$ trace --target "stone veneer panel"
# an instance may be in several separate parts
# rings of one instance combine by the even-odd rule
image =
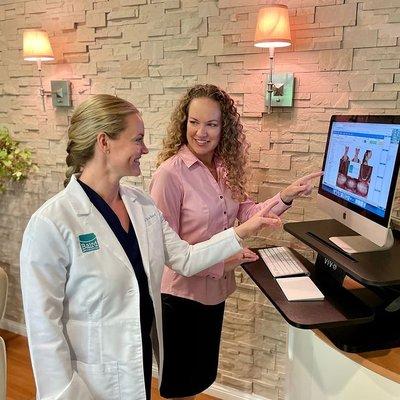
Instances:
[[[260,201],[271,196],[297,177],[320,168],[330,115],[345,113],[398,114],[400,82],[399,62],[400,4],[398,0],[285,0],[290,10],[293,46],[276,52],[276,71],[293,71],[296,77],[294,107],[266,115],[263,101],[267,62],[266,53],[252,46],[252,38],[258,9],[269,0],[103,0],[57,0],[19,1],[3,0],[0,5],[0,124],[8,127],[15,138],[34,150],[34,158],[41,169],[24,183],[9,186],[0,197],[0,261],[6,265],[10,286],[6,318],[23,324],[18,257],[22,234],[30,215],[47,199],[63,188],[67,125],[72,109],[53,109],[47,97],[45,113],[37,93],[39,84],[36,65],[22,60],[22,31],[28,28],[47,29],[57,61],[43,64],[44,86],[49,90],[50,80],[67,79],[71,81],[74,106],[95,93],[114,93],[135,103],[142,112],[146,127],[146,139],[150,152],[142,163],[143,175],[133,181],[146,189],[155,168],[155,160],[172,110],[181,94],[191,85],[207,82],[219,84],[234,97],[250,141],[251,195]],[[228,299],[222,340],[218,381],[225,385],[272,399],[283,399],[287,325],[246,275],[237,270],[238,291]],[[315,210],[313,197],[297,201],[284,217],[286,222],[327,217],[321,211]],[[251,244],[282,244],[294,246],[311,256],[311,252],[283,231],[270,233],[264,230]],[[400,215],[400,198],[395,198],[395,214]]]

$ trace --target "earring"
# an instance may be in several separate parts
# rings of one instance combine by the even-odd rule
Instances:
[[[110,150],[108,148],[106,151],[106,154],[110,154]]]

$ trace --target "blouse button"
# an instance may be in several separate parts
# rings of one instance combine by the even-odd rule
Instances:
[[[224,214],[227,214],[226,210],[225,212],[224,210]]]
[[[219,196],[221,200],[222,198],[223,200],[223,196],[222,195]]]

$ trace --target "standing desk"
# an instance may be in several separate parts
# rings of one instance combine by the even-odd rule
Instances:
[[[385,309],[396,300],[400,295],[400,235],[394,231],[395,245],[389,251],[348,255],[328,240],[330,236],[353,235],[357,234],[334,220],[316,221],[284,224],[284,229],[316,251],[318,255],[315,263],[312,263],[294,251],[295,254],[310,272],[310,277],[325,295],[325,299],[321,301],[305,301],[289,302],[261,259],[242,265],[246,272],[290,325],[288,345],[289,361],[289,399],[352,399],[357,390],[362,391],[365,399],[376,396],[382,399],[400,398],[400,347],[400,310],[389,312]],[[345,351],[355,354],[350,357],[343,356]],[[332,381],[332,375],[343,373]]]
[[[333,219],[285,224],[284,229],[316,251],[318,255],[314,265],[296,252],[293,252],[310,272],[310,277],[326,297],[321,301],[305,301],[289,302],[284,295],[279,286],[261,259],[242,267],[290,325],[304,329],[320,329],[339,349],[349,352],[358,352],[397,347],[400,346],[400,300],[395,312],[386,312],[386,307],[400,297],[400,235],[394,232],[395,242],[393,247],[387,251],[348,255],[328,240],[330,236],[353,235],[357,234]],[[351,278],[351,284],[347,284],[346,277]]]

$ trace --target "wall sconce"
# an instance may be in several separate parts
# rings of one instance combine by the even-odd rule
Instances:
[[[52,103],[54,107],[66,107],[71,106],[70,85],[70,81],[51,81],[51,91],[45,91],[42,82],[42,61],[47,61],[54,60],[53,52],[49,40],[47,32],[38,30],[27,30],[23,32],[23,56],[25,61],[36,61],[39,73],[40,84],[39,93],[42,99],[43,112],[45,109],[45,95],[52,95]]]
[[[293,90],[294,78],[293,73],[276,74],[273,78],[273,68],[275,48],[280,47],[291,46],[291,39],[288,8],[284,5],[273,5],[264,7],[258,12],[257,23],[254,40],[254,47],[269,48],[269,58],[270,62],[269,71],[269,79],[267,84],[266,97],[269,115],[272,111],[271,106],[287,107],[291,107],[293,103]],[[272,81],[275,77],[275,83]]]

